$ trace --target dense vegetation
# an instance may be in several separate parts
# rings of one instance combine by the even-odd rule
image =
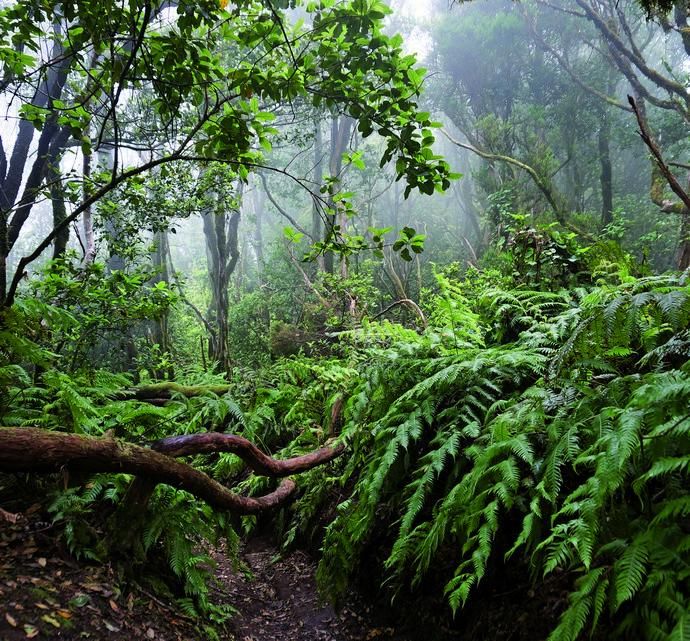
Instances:
[[[462,634],[462,620],[493,588],[517,577],[543,600],[554,585],[561,591],[549,641],[608,638],[680,641],[690,636],[690,198],[684,184],[690,111],[687,87],[688,7],[608,0],[542,3],[475,2],[450,9],[428,2],[426,17],[389,9],[379,1],[131,3],[20,1],[0,8],[3,110],[18,123],[0,139],[0,506],[20,512],[39,494],[66,547],[82,563],[111,563],[207,624],[207,636],[240,605],[211,598],[214,556],[219,546],[236,559],[242,540],[269,530],[282,547],[304,546],[319,556],[318,583],[324,596],[336,603],[353,587],[374,586],[397,613],[416,600],[442,610],[443,630]],[[432,75],[419,67],[396,28],[424,50]]]

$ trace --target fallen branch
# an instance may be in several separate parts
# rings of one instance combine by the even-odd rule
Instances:
[[[278,506],[287,501],[297,488],[293,480],[285,479],[275,491],[260,497],[245,497],[238,495],[205,474],[184,463],[177,461],[173,457],[192,453],[233,450],[212,448],[213,439],[208,440],[209,433],[168,439],[158,442],[157,447],[163,448],[167,453],[110,438],[100,438],[55,432],[37,428],[0,428],[0,471],[50,473],[68,467],[75,470],[93,473],[111,472],[131,474],[156,483],[163,483],[186,491],[217,509],[229,510],[238,514],[255,514]],[[270,476],[283,476],[304,471],[332,460],[341,453],[342,449],[324,448],[303,456],[283,461],[275,461],[261,452],[246,440],[235,437],[232,441],[238,454],[254,468],[268,472]],[[228,439],[220,439],[229,448]]]
[[[206,453],[232,453],[238,456],[256,473],[268,477],[282,477],[303,472],[329,461],[341,454],[344,448],[340,446],[335,448],[325,447],[294,458],[282,460],[275,459],[265,454],[252,442],[241,436],[212,432],[206,433],[176,436],[164,438],[151,444],[152,449],[171,457],[178,457]]]

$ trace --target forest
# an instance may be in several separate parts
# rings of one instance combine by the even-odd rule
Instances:
[[[688,0],[11,0],[0,2],[0,638],[252,641],[572,641],[593,640],[680,641],[690,639],[690,9]]]

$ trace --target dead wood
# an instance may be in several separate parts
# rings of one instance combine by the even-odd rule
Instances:
[[[332,460],[343,451],[338,448],[324,448],[296,458],[279,461],[267,456],[246,439],[219,434],[201,434],[165,439],[156,443],[152,449],[111,438],[100,438],[55,432],[37,428],[0,428],[0,471],[46,473],[59,471],[64,468],[92,473],[107,472],[131,474],[156,483],[163,483],[184,490],[205,501],[214,508],[228,510],[238,514],[254,514],[279,506],[289,499],[296,489],[294,481],[286,478],[275,491],[260,497],[245,497],[234,493],[207,475],[172,457],[205,452],[231,451],[241,457],[252,469],[269,476],[283,476],[304,471]]]

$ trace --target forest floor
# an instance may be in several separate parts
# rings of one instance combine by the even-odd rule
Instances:
[[[181,614],[175,605],[138,586],[122,584],[113,568],[76,560],[67,553],[50,523],[42,520],[41,506],[35,505],[23,513],[16,522],[0,519],[0,641],[15,641],[26,639],[121,639],[155,641],[206,641],[209,637],[190,619]],[[281,556],[268,539],[259,538],[249,542],[241,552],[241,569],[220,551],[216,552],[218,584],[213,588],[215,603],[230,603],[238,611],[220,635],[222,641],[405,641],[393,628],[379,627],[371,623],[369,607],[354,595],[337,611],[319,600],[314,577],[315,563],[305,552],[297,551]]]
[[[400,641],[449,639],[507,641],[536,641],[546,639],[567,602],[569,578],[553,575],[536,595],[530,588],[526,576],[514,575],[482,594],[478,607],[464,613],[455,630],[446,629],[447,606],[422,591],[410,605],[395,615],[376,599],[375,593],[367,597],[352,592],[337,611],[319,599],[315,579],[316,561],[299,549],[282,555],[269,539],[260,537],[250,540],[241,551],[239,564],[221,550],[216,550],[216,580],[212,590],[213,603],[230,605],[238,611],[222,628],[215,627],[220,641]],[[21,512],[16,522],[0,517],[0,641],[39,639],[158,641],[206,641],[215,638],[196,621],[183,615],[173,599],[166,600],[141,587],[142,581],[123,583],[120,573],[110,566],[74,560],[38,503]],[[391,628],[390,617],[395,616],[396,626]],[[405,629],[401,616],[408,621]]]
[[[229,600],[240,611],[230,624],[238,641],[405,641],[403,637],[392,628],[373,625],[371,608],[360,598],[353,594],[337,612],[319,599],[314,576],[316,567],[314,560],[302,551],[294,551],[284,556],[278,556],[277,551],[267,539],[259,538],[250,541],[241,554],[249,572],[238,573],[227,560],[219,563],[220,586],[224,586]]]

